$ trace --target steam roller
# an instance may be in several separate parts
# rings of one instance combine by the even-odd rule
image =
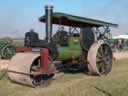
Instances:
[[[109,26],[117,26],[117,24],[108,23],[108,22],[101,21],[90,19],[85,18],[56,12],[57,13],[53,13],[53,7],[51,6],[46,6],[45,9],[45,15],[39,18],[39,21],[45,23],[46,35],[44,40],[40,39],[39,38],[38,33],[34,32],[34,30],[33,29],[28,32],[25,33],[25,37],[24,41],[25,47],[16,49],[16,53],[12,58],[8,68],[8,76],[11,81],[33,87],[44,87],[49,85],[54,75],[58,72],[73,71],[74,72],[82,71],[98,76],[106,75],[111,71],[112,67],[112,59],[113,55],[112,54],[111,47],[103,40],[107,38],[106,37],[105,34],[109,33]],[[57,31],[53,36],[52,33],[52,24],[56,24],[60,25],[58,30]],[[64,26],[69,26],[69,32],[68,32],[64,30]],[[103,27],[104,31],[102,35],[101,33],[102,29],[101,31],[100,28]]]

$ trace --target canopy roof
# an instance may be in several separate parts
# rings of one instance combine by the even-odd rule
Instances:
[[[118,25],[116,24],[111,23],[98,20],[91,19],[83,17],[76,16],[63,13],[55,12],[57,13],[53,13],[52,22],[52,24],[56,24],[68,26],[77,27],[92,26],[100,27],[101,26],[107,26],[118,27]],[[45,16],[43,16],[39,18],[39,21],[44,22],[45,22]]]

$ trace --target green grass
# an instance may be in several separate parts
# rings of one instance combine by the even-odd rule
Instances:
[[[61,75],[55,78],[55,80],[53,80],[50,86],[45,88],[36,88],[36,89],[24,86],[10,82],[7,78],[2,78],[4,79],[0,80],[0,96],[127,96],[128,92],[128,60],[124,59],[126,60],[122,60],[114,61],[112,72],[109,75],[105,76],[98,77],[94,76],[90,76],[82,73],[72,74],[68,74]]]

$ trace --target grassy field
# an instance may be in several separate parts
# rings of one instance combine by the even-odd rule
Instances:
[[[36,89],[20,85],[12,83],[5,77],[1,80],[0,81],[0,96],[127,96],[128,92],[128,60],[125,59],[123,60],[114,61],[113,65],[113,69],[111,73],[109,75],[100,77],[92,76],[90,76],[86,74],[80,73],[74,74],[68,73],[63,75],[63,74],[58,77],[54,80],[52,82],[50,86],[46,88],[36,88]]]

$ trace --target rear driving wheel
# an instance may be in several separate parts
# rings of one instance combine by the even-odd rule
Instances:
[[[96,60],[96,65],[98,70],[100,74],[105,75],[103,74],[107,74],[111,71],[112,65],[112,54],[111,50],[109,46],[105,44],[104,44],[100,46],[97,53]]]
[[[93,44],[90,49],[88,53],[88,60],[89,62],[88,67],[90,72],[95,75],[106,75],[111,71],[112,67],[112,53],[111,49],[108,44],[102,42],[98,42],[94,44]]]

